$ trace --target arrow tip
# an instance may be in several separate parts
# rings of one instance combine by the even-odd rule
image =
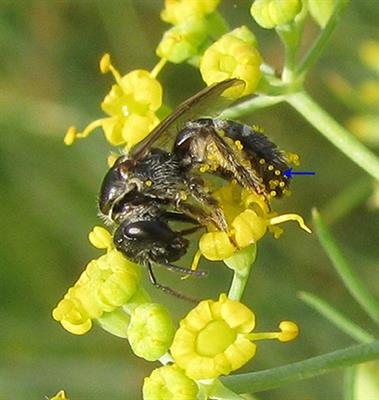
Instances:
[[[283,172],[283,175],[289,178],[293,177],[292,176],[292,170],[293,168],[292,167],[287,170]]]

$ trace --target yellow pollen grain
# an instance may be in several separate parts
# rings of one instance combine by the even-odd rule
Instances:
[[[260,163],[261,165],[265,164],[266,161],[264,159],[260,159],[259,161],[259,165]]]
[[[186,193],[182,192],[180,194],[180,199],[184,201],[187,200],[188,197]]]
[[[281,172],[280,170],[275,170],[275,172],[274,172],[276,176],[278,176],[282,173]]]
[[[239,151],[243,150],[243,146],[241,142],[238,140],[236,140],[235,143],[236,146]]]
[[[283,181],[279,183],[279,185],[282,189],[285,185],[285,181],[284,183]]]
[[[271,191],[270,194],[270,196],[275,197],[277,194],[277,192],[275,191]]]
[[[209,165],[202,165],[199,169],[201,173],[204,173],[209,170],[210,166],[209,168]]]
[[[146,180],[145,183],[146,186],[151,187],[153,184],[154,183],[150,180]]]
[[[270,171],[274,170],[274,166],[273,165],[269,165],[268,168],[269,172]]]

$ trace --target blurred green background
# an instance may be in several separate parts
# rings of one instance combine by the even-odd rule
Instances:
[[[107,169],[106,158],[111,150],[100,132],[69,147],[63,146],[63,136],[69,124],[82,128],[90,121],[102,115],[99,105],[113,82],[111,77],[99,74],[98,61],[103,53],[110,52],[116,66],[124,73],[135,68],[151,69],[157,60],[153,52],[167,26],[158,17],[163,2],[153,0],[115,1],[0,1],[0,183],[1,225],[0,260],[0,399],[42,399],[64,388],[72,400],[139,399],[143,377],[159,364],[149,363],[133,355],[127,342],[112,336],[96,327],[83,337],[72,336],[51,318],[51,310],[76,279],[88,261],[102,254],[87,242],[87,233],[100,221],[97,216],[96,197],[103,176]],[[257,330],[270,330],[282,319],[296,320],[302,330],[299,339],[289,344],[270,342],[260,344],[257,355],[243,370],[257,370],[283,365],[350,345],[352,341],[304,305],[297,297],[297,291],[304,290],[316,293],[352,317],[365,328],[374,333],[374,327],[351,298],[337,276],[314,235],[307,235],[294,224],[288,224],[280,241],[267,236],[259,243],[257,261],[244,299],[257,313]],[[316,176],[294,178],[293,195],[273,205],[280,211],[301,213],[311,225],[311,207],[317,207],[322,211],[348,259],[359,272],[370,291],[379,294],[378,243],[378,208],[367,206],[373,186],[369,177],[328,142],[287,105],[279,105],[256,113],[244,121],[262,125],[270,138],[283,148],[301,154],[303,170],[316,171]],[[356,85],[374,76],[358,59],[358,47],[363,40],[379,38],[379,3],[373,0],[364,0],[351,4],[332,38],[330,45],[307,79],[307,89],[339,121],[344,122],[352,113],[332,92],[327,83],[332,72]],[[262,400],[297,399],[339,399],[342,395],[342,372],[337,372],[257,395]],[[257,27],[248,14],[251,1],[225,1],[219,8],[233,28],[245,24],[256,32],[264,58],[278,69],[282,65],[282,49],[275,33]],[[202,265],[210,271],[209,278],[184,280],[163,270],[157,272],[161,281],[199,298],[212,298],[229,287],[231,272],[221,264]],[[203,86],[198,71],[189,66],[170,64],[160,76],[167,104],[174,106]],[[168,305],[177,319],[190,309],[191,305],[160,293],[149,285],[145,276],[145,285],[156,300]],[[305,28],[304,48],[317,34],[318,27],[310,20]],[[181,265],[189,265],[189,256]]]

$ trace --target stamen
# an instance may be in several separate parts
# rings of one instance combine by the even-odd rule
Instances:
[[[84,138],[88,136],[94,130],[99,127],[102,127],[103,123],[107,118],[103,118],[91,122],[82,132],[79,132],[76,134],[76,138]]]
[[[73,144],[77,136],[77,130],[74,126],[70,126],[72,127],[69,127],[65,135],[64,140],[65,145],[69,145],[68,146]]]
[[[313,233],[312,232],[306,225],[303,218],[300,216],[296,214],[284,214],[276,217],[274,217],[268,220],[269,225],[274,225],[289,221],[296,221],[302,229],[309,233]]]
[[[120,86],[121,83],[121,78],[122,78],[120,74],[114,67],[111,63],[110,55],[107,53],[101,58],[100,63],[100,71],[104,74],[110,71],[113,75],[116,81]]]
[[[157,78],[158,75],[163,68],[167,62],[168,61],[167,58],[161,58],[160,60],[155,66],[150,73],[150,74],[153,78]]]

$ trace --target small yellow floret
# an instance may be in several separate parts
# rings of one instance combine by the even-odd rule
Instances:
[[[174,326],[170,315],[167,309],[162,304],[149,303],[142,304],[135,309],[131,315],[131,320],[127,331],[128,339],[134,353],[138,356],[150,361],[155,361],[165,354],[171,344],[174,334]]]
[[[254,37],[246,34],[247,27],[241,27],[223,36],[209,47],[205,52],[201,60],[200,66],[200,70],[203,79],[208,86],[216,82],[222,81],[226,79],[235,78],[241,79],[245,84],[245,88],[234,88],[228,89],[226,95],[233,97],[242,96],[253,93],[257,86],[261,77],[260,67],[262,60],[259,51],[255,48]]]
[[[251,7],[250,12],[252,16],[259,25],[264,28],[270,29],[293,21],[297,14],[301,11],[302,5],[300,0],[255,0]]]
[[[199,249],[203,256],[209,260],[215,261],[218,260],[222,260],[231,256],[236,250],[235,246],[231,242],[226,232],[217,231],[219,232],[209,232],[202,235],[199,242]]]
[[[150,376],[144,379],[143,390],[143,400],[197,400],[198,387],[194,381],[185,375],[183,371],[175,364],[173,365],[168,365],[155,369]]]
[[[193,17],[197,18],[201,18],[208,14],[214,12],[218,5],[221,0],[165,0],[165,7],[161,14],[161,19],[167,22],[175,25],[186,20],[187,19]]]

